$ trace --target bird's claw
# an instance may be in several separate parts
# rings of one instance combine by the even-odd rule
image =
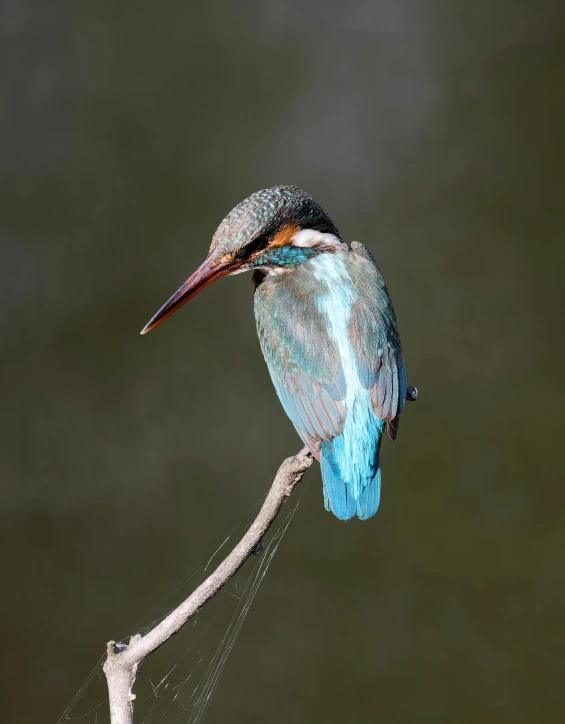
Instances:
[[[418,390],[417,388],[413,386],[409,386],[408,388],[407,386],[407,391],[406,400],[412,402],[417,400],[418,396]]]

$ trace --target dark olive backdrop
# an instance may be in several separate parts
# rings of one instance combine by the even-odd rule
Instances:
[[[56,721],[110,639],[129,630],[194,562],[209,555],[267,488],[281,459],[301,447],[274,394],[255,336],[250,277],[221,280],[147,338],[137,334],[147,319],[203,258],[217,224],[235,203],[257,189],[278,183],[302,184],[330,212],[346,239],[366,242],[380,262],[397,310],[410,383],[420,386],[420,401],[406,410],[396,444],[385,443],[382,506],[371,522],[341,524],[323,510],[318,468],[309,473],[310,485],[252,608],[212,703],[207,722],[431,722],[539,724],[563,721],[564,571],[562,316],[557,295],[562,282],[564,211],[565,31],[563,3],[530,1],[218,2],[213,3],[17,0],[2,6],[1,316],[2,641],[2,720],[13,723]]]

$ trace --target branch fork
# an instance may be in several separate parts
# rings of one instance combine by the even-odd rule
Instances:
[[[133,687],[142,661],[183,627],[235,574],[252,554],[260,554],[263,538],[279,512],[282,506],[313,462],[313,458],[307,448],[303,448],[297,455],[283,460],[259,514],[236,546],[202,584],[183,602],[158,624],[143,636],[137,634],[131,637],[128,644],[112,641],[107,644],[107,656],[103,669],[107,679],[109,695],[111,724],[133,724],[133,705],[135,698]]]

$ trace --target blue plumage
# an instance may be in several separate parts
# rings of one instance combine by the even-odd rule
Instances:
[[[356,516],[365,521],[378,510],[381,484],[380,449],[384,429],[395,440],[407,393],[406,374],[393,307],[380,270],[368,249],[358,242],[346,245],[329,216],[304,190],[294,186],[279,186],[257,192],[234,208],[217,228],[207,259],[147,324],[143,332],[150,330],[217,277],[254,269],[254,308],[260,344],[279,399],[301,438],[321,464],[325,507],[343,521]]]
[[[356,516],[364,520],[372,516],[379,506],[381,477],[379,454],[382,433],[388,420],[392,421],[403,404],[399,398],[406,393],[404,366],[391,306],[381,298],[385,288],[378,268],[367,258],[344,245],[331,253],[319,254],[301,264],[293,273],[267,276],[255,293],[255,313],[261,346],[277,392],[285,410],[302,438],[320,461],[323,481],[325,507],[343,520]]]
[[[380,498],[381,473],[379,455],[381,437],[385,422],[374,416],[372,423],[365,428],[355,425],[355,412],[349,416],[353,430],[357,429],[365,439],[365,446],[358,439],[359,445],[349,447],[344,433],[331,441],[323,441],[320,446],[320,461],[323,483],[324,504],[327,510],[332,511],[339,519],[346,520],[356,516],[364,521],[375,514],[379,506]]]

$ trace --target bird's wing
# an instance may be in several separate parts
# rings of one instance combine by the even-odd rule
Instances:
[[[371,390],[371,399],[374,411],[378,417],[387,421],[387,431],[392,439],[396,438],[399,420],[406,398],[406,373],[397,325],[392,303],[379,267],[368,249],[360,242],[352,242],[351,248],[357,258],[356,263],[352,264],[352,272],[359,297],[354,303],[350,319],[349,336],[356,355],[358,373],[363,386]]]
[[[346,385],[338,349],[329,337],[324,319],[313,303],[312,295],[298,292],[292,285],[277,284],[276,289],[264,282],[255,289],[255,314],[261,347],[277,393],[286,412],[303,440],[318,459],[320,441],[333,439],[341,434],[345,417],[345,408],[344,404]]]

